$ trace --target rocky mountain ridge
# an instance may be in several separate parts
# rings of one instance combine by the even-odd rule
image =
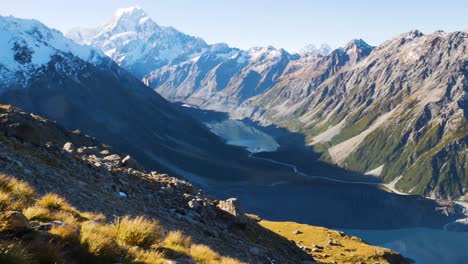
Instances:
[[[372,47],[359,39],[353,40],[343,47],[336,49],[325,55],[305,54],[290,54],[283,50],[269,47],[242,51],[227,47],[205,52],[194,58],[161,66],[142,78],[144,82],[170,101],[184,103],[206,109],[229,113],[232,118],[240,119],[247,118],[265,125],[275,124],[306,135],[306,144],[313,145],[316,151],[323,153],[322,159],[354,171],[374,175],[387,183],[392,183],[400,191],[434,198],[465,199],[468,183],[465,171],[466,97],[467,58],[466,53],[467,32],[436,32],[427,36],[416,30],[401,35],[376,47]]]

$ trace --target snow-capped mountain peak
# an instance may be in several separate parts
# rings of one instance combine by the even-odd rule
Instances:
[[[138,7],[131,7],[127,8],[121,8],[116,11],[113,18],[103,27],[101,34],[115,34],[129,32],[135,32],[139,34],[146,33],[152,33],[155,31],[160,30],[160,28],[145,12],[142,8]]]
[[[10,16],[6,17],[0,16],[0,48],[2,52],[0,55],[0,83],[7,84],[11,81],[20,79],[24,82],[32,72],[48,63],[54,55],[61,55],[66,56],[70,54],[83,60],[95,64],[101,61],[105,56],[101,52],[90,47],[80,45],[65,37],[61,32],[47,27],[38,21],[26,19],[21,19]]]
[[[322,56],[326,55],[331,52],[331,47],[327,44],[323,43],[318,49],[314,44],[310,44],[304,47],[304,48],[300,50],[299,54],[304,55],[309,54],[318,55],[322,55]]]
[[[91,45],[98,48],[124,68],[131,71],[138,77],[142,77],[159,67],[176,61],[189,60],[199,56],[202,52],[206,51],[209,47],[203,40],[184,34],[171,27],[164,27],[160,26],[150,18],[142,8],[138,7],[130,7],[118,9],[110,21],[103,26],[96,29],[78,29],[68,33],[67,36],[80,43]]]

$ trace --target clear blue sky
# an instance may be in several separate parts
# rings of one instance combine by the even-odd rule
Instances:
[[[78,26],[90,27],[101,24],[108,20],[117,8],[139,5],[159,24],[165,26],[172,26],[186,33],[203,38],[209,43],[224,42],[236,47],[245,48],[269,45],[295,51],[310,43],[314,44],[327,43],[334,47],[343,45],[352,38],[362,38],[371,44],[376,45],[398,34],[414,29],[419,29],[426,33],[441,29],[447,31],[464,30],[468,29],[468,0],[388,0],[384,1],[376,0],[282,0],[121,0],[80,0],[76,1],[60,0],[7,0],[0,3],[0,14],[37,19],[52,27],[65,31]]]

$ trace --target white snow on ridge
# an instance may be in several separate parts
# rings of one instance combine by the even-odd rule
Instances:
[[[41,67],[50,61],[51,57],[57,54],[70,53],[83,60],[93,63],[98,63],[106,56],[100,52],[90,47],[80,45],[65,37],[61,32],[47,27],[43,24],[36,20],[20,19],[10,16],[6,17],[0,16],[0,65],[4,67],[2,74],[7,74],[8,71],[12,76],[16,72],[21,71],[26,75],[34,69]],[[15,59],[15,56],[23,57],[23,59]],[[9,81],[3,78],[2,82]],[[14,50],[16,45],[17,51]]]

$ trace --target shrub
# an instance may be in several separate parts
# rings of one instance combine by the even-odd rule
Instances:
[[[124,216],[123,218],[119,218],[115,220],[114,225],[118,240],[123,243],[129,246],[139,246],[143,247],[151,245],[154,242],[160,237],[157,236],[161,233],[161,229],[157,221],[149,220],[145,218],[140,216],[135,218],[131,218],[128,216]]]
[[[72,208],[71,206],[65,199],[58,195],[53,193],[49,193],[44,196],[38,201],[38,204],[48,209],[54,210],[58,209],[67,210],[71,210]]]

